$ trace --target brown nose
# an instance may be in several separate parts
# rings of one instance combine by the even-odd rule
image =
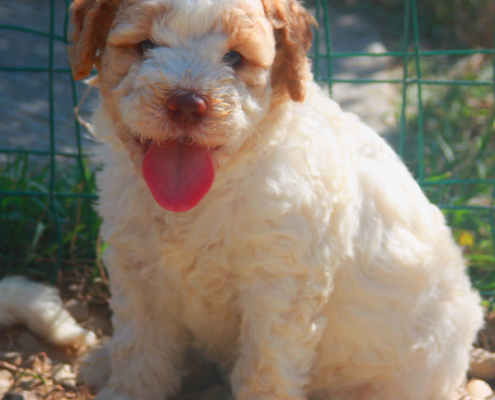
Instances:
[[[181,91],[171,95],[167,103],[168,111],[171,119],[178,123],[187,124],[193,124],[199,122],[207,110],[207,106],[204,98],[193,92],[185,91]]]

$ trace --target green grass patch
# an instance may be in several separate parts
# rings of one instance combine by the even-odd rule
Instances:
[[[466,86],[460,85],[444,86],[422,85],[423,111],[421,116],[418,100],[418,89],[416,85],[410,85],[407,95],[407,119],[403,158],[417,179],[423,174],[425,183],[424,189],[431,201],[444,207],[444,211],[449,223],[453,228],[455,240],[463,247],[465,256],[469,263],[471,276],[475,285],[483,292],[495,292],[495,197],[495,123],[494,86]],[[491,81],[493,77],[492,59],[476,55],[459,59],[443,58],[426,58],[421,61],[422,75],[427,79],[434,77],[443,77],[450,80],[483,81]],[[422,147],[419,133],[422,126],[424,134]],[[409,70],[415,75],[414,65],[412,61]]]
[[[93,173],[85,161],[78,163],[76,159],[69,160],[63,159],[57,160],[58,166],[52,183],[52,172],[45,160],[35,160],[36,156],[30,155],[13,156],[9,154],[0,171],[0,215],[0,275],[8,273],[25,274],[44,279],[53,279],[59,271],[75,268],[89,269],[99,275],[97,250],[98,234],[100,220],[93,208],[94,196],[96,190]],[[49,197],[51,190],[63,196]]]

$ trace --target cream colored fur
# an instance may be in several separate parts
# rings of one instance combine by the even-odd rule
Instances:
[[[97,341],[95,334],[80,327],[71,315],[63,306],[58,293],[54,288],[27,280],[20,277],[9,277],[0,281],[0,329],[4,329],[16,324],[24,324],[49,343],[60,346],[94,346]]]
[[[96,130],[106,144],[101,156],[105,166],[98,176],[103,239],[110,245],[104,257],[110,275],[115,334],[110,344],[111,372],[106,388],[99,393],[96,400],[164,400],[177,392],[183,373],[183,353],[190,346],[200,349],[210,359],[219,363],[230,379],[236,400],[301,400],[309,397],[336,400],[444,400],[464,378],[467,368],[469,350],[483,319],[478,294],[472,290],[461,254],[439,209],[429,202],[400,159],[382,139],[355,116],[342,111],[324,90],[308,79],[305,100],[293,102],[283,88],[271,88],[271,68],[275,55],[274,34],[260,0],[136,0],[122,2],[98,64],[102,103],[95,115]],[[154,200],[140,173],[145,140],[165,140],[183,135],[211,149],[217,175],[211,190],[196,208],[182,214],[165,211]],[[167,120],[159,104],[165,104],[167,93],[178,88],[200,91],[210,98],[221,99],[224,115],[214,108],[211,119],[184,133]],[[222,64],[222,55],[230,49],[232,40],[258,61],[236,70]],[[142,56],[128,47],[150,37],[161,46]],[[247,34],[233,40],[228,25],[236,12],[241,15],[237,26],[247,27]]]

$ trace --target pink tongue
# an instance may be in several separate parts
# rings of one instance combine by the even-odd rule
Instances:
[[[178,141],[172,141],[161,144],[152,143],[144,158],[142,169],[144,178],[152,194],[159,205],[168,210],[176,212],[188,211],[197,205],[211,188],[215,174],[211,156],[208,149],[195,145],[189,145],[183,144]]]

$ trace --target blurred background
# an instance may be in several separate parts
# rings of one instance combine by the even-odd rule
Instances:
[[[403,158],[432,201],[441,206],[454,230],[456,240],[463,247],[473,281],[490,303],[495,289],[495,149],[494,124],[495,2],[486,0],[334,0],[330,2],[311,0],[306,3],[320,23],[311,52],[315,78],[325,86],[345,110],[356,113],[388,140]],[[99,259],[106,246],[98,238],[99,219],[93,209],[97,196],[93,173],[99,168],[90,157],[98,143],[76,119],[74,110],[81,102],[80,119],[88,121],[98,95],[83,83],[72,80],[66,56],[68,11],[69,0],[17,0],[0,2],[0,276],[9,273],[22,273],[41,280],[52,280],[83,277],[89,281],[104,279],[104,270]]]

